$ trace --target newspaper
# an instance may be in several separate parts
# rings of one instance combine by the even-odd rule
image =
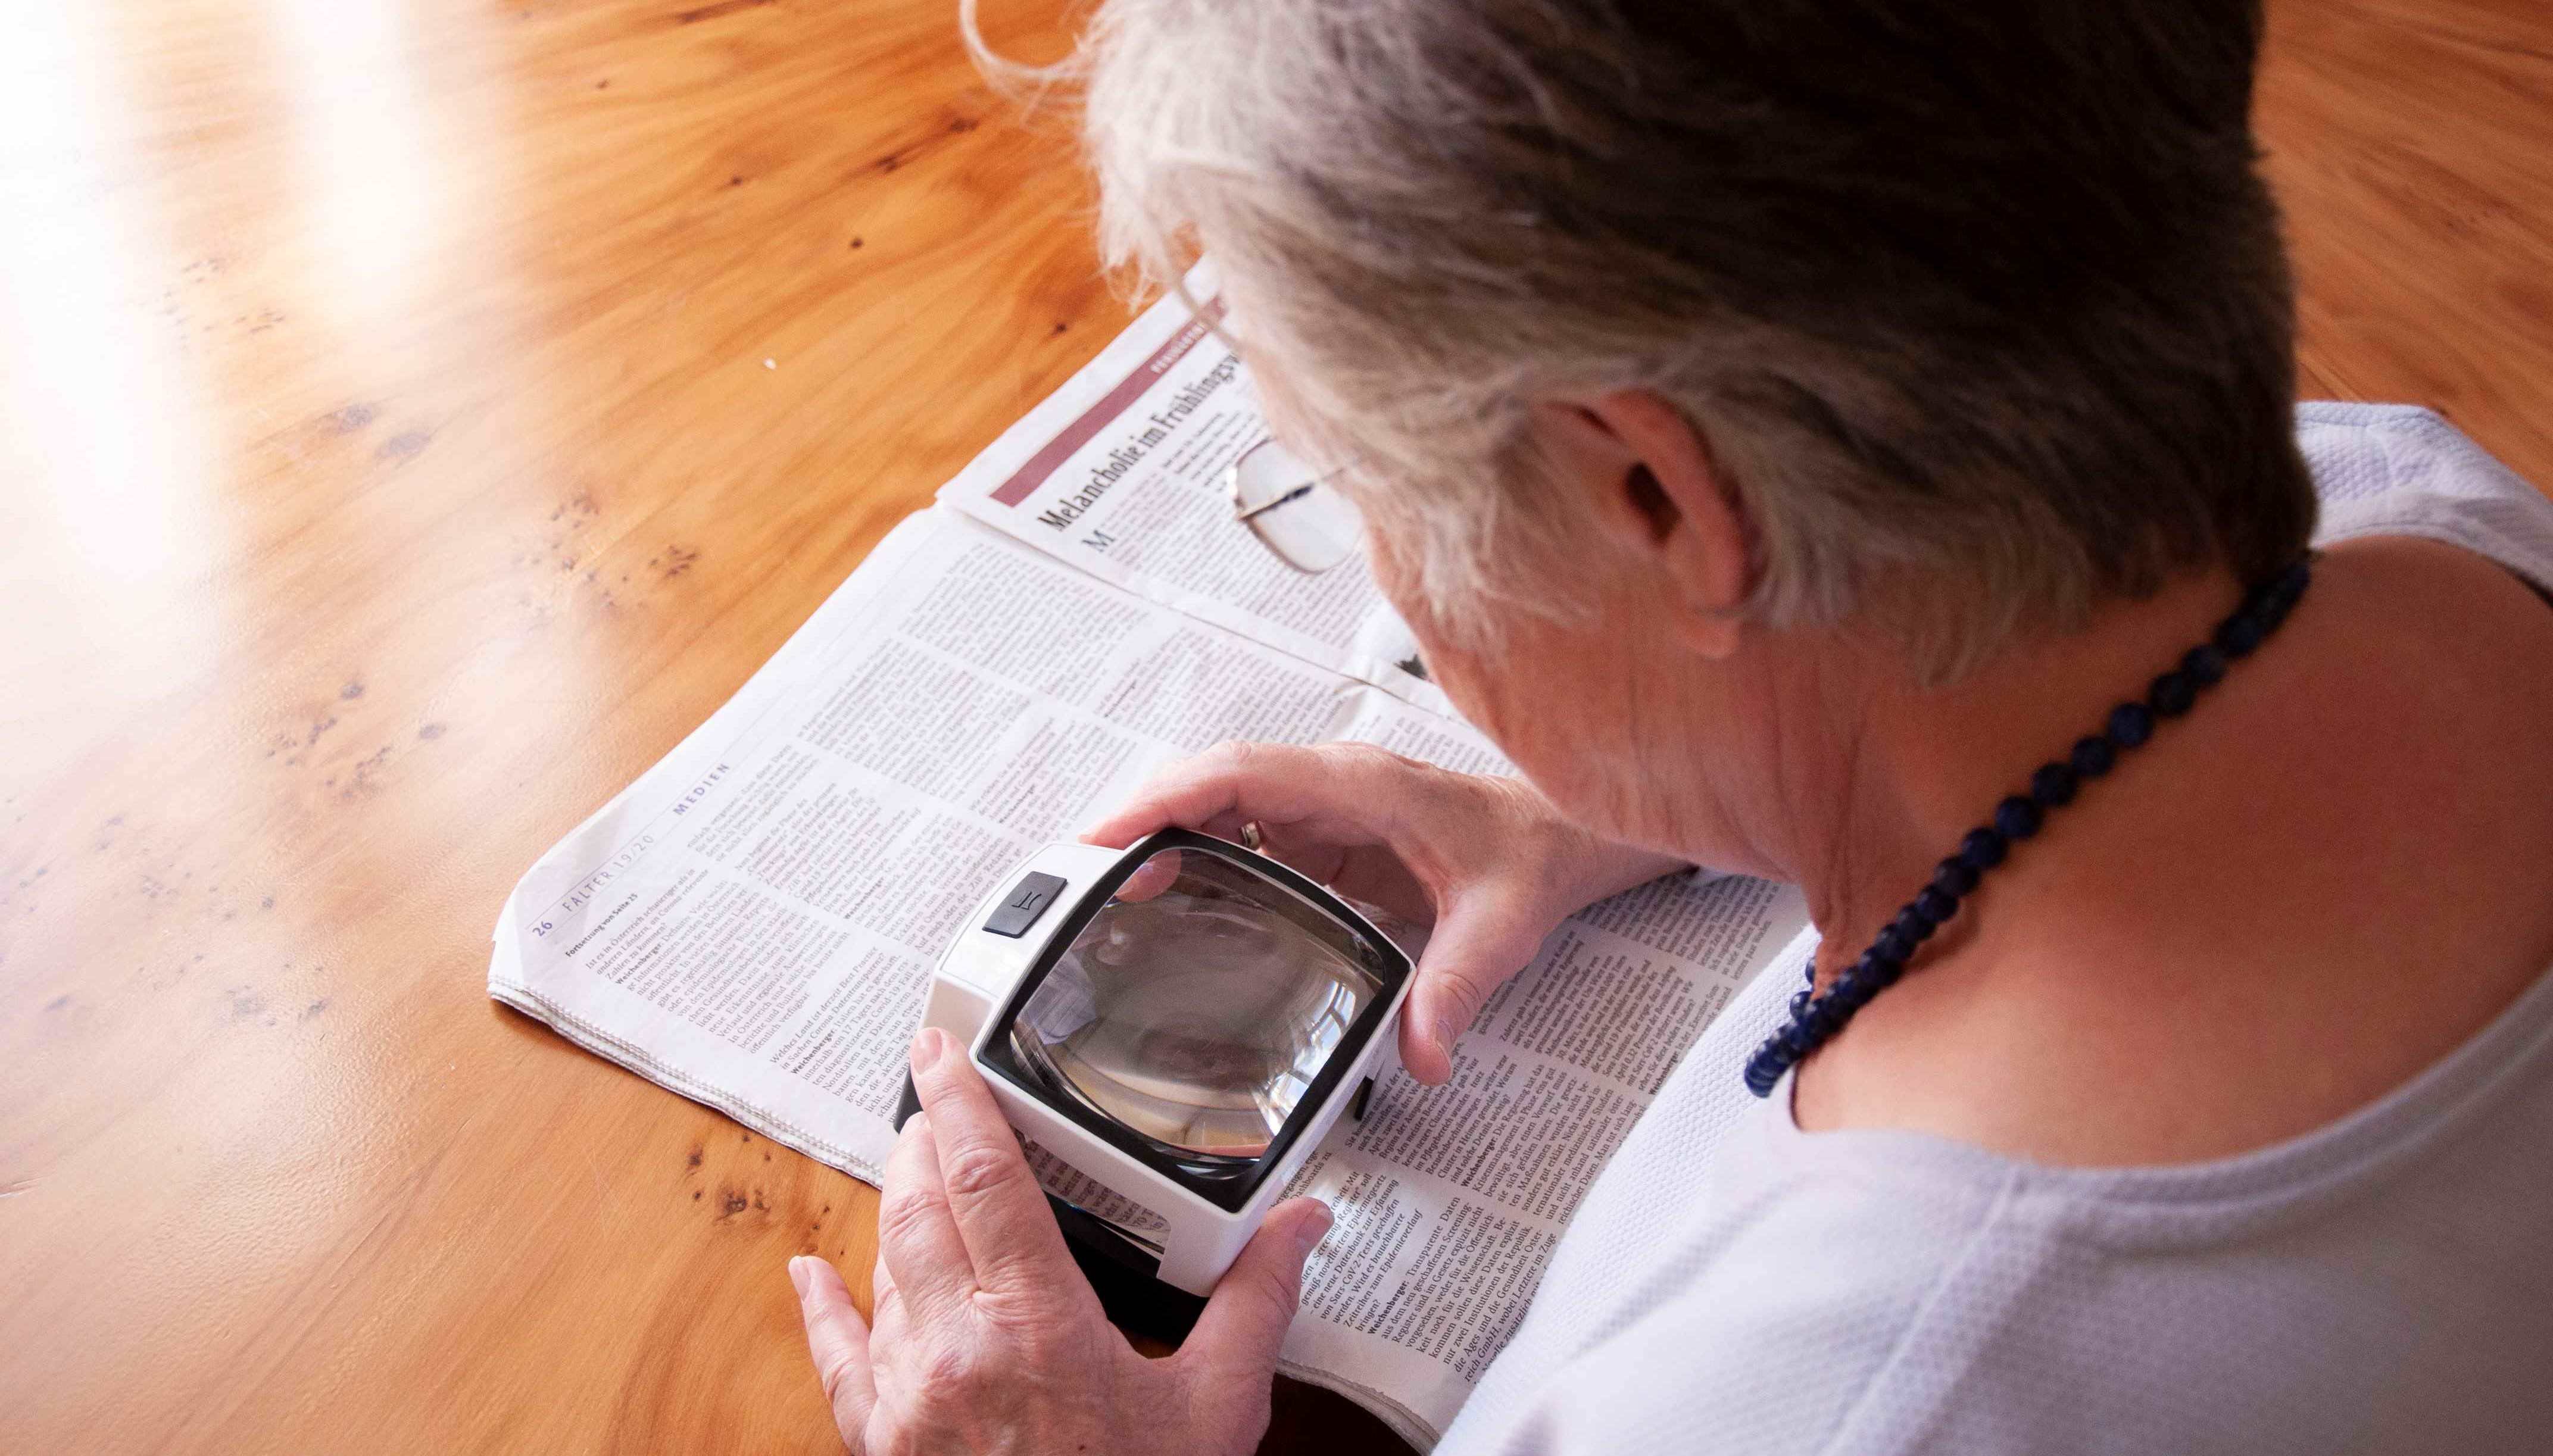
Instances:
[[[1166,298],[893,531],[770,661],[699,729],[531,866],[496,926],[489,992],[578,1044],[811,1156],[874,1183],[893,1140],[890,1117],[933,964],[983,895],[1039,844],[1070,837],[1162,763],[1224,739],[1362,740],[1467,772],[1512,771],[1423,677],[1414,643],[1358,562],[1308,578],[1273,559],[1232,519],[1218,478],[1265,431],[1246,368],[1205,318]],[[1431,1446],[1520,1319],[1571,1210],[1680,1056],[1739,987],[1806,930],[1798,892],[1751,879],[1676,876],[1624,893],[1569,920],[1490,1002],[1455,1049],[1452,1083],[1425,1089],[1395,1071],[1308,1163],[1294,1188],[1328,1200],[1338,1222],[1311,1262],[1282,1368],[1358,1399],[1419,1447]],[[1051,1187],[1071,1198],[1068,1171],[1041,1162]]]

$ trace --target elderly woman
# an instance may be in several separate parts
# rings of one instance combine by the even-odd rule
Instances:
[[[1263,830],[1274,851],[1356,894],[1436,917],[1402,1050],[1419,1081],[1443,1079],[1452,1039],[1560,919],[1592,898],[1693,863],[1799,883],[1823,943],[1810,967],[1759,979],[1690,1052],[1582,1206],[1519,1332],[1443,1440],[1446,1452],[2544,1450],[2553,1419],[2553,508],[2423,411],[2292,406],[2288,277],[2247,120],[2259,7],[2220,0],[1981,5],[1888,0],[1106,0],[1080,58],[1109,248],[1163,278],[1194,247],[1220,260],[1239,340],[1282,437],[1362,507],[1371,562],[1447,692],[1522,769],[1523,781],[1466,778],[1363,749],[1233,745],[1172,769],[1092,835],[1118,844],[1161,825]],[[1103,1326],[981,1085],[934,1035],[914,1056],[925,1108],[889,1169],[875,1331],[861,1327],[831,1270],[800,1266],[813,1346],[853,1451],[1240,1452],[1253,1445],[1317,1205],[1280,1207],[1177,1357],[1148,1363]]]

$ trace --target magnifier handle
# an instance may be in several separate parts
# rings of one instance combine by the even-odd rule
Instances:
[[[1134,1246],[1105,1221],[1048,1193],[1047,1200],[1066,1238],[1066,1246],[1096,1293],[1108,1318],[1121,1329],[1174,1346],[1182,1342],[1202,1312],[1206,1299],[1160,1282],[1156,1257]],[[920,1109],[917,1090],[909,1073],[905,1077],[891,1121],[898,1132]]]

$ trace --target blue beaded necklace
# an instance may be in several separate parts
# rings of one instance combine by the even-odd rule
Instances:
[[[1985,872],[2003,862],[2014,844],[2038,833],[2046,815],[2071,802],[2084,782],[2106,774],[2122,754],[2146,744],[2161,721],[2179,717],[2223,678],[2231,662],[2249,655],[2281,623],[2310,581],[2310,556],[2252,589],[2205,642],[2185,652],[2176,666],[2154,679],[2143,701],[2125,701],[2110,711],[2100,730],[2077,740],[2065,758],[2045,763],[2032,774],[2028,792],[2007,797],[1996,806],[1990,823],[1967,832],[1956,850],[1940,862],[1931,880],[1824,995],[1817,994],[1815,956],[1808,962],[1808,986],[1791,999],[1789,1021],[1758,1048],[1744,1067],[1744,1083],[1757,1097],[1767,1096],[1783,1074],[1840,1032],[1863,1006],[1898,979],[1919,948],[1957,908]]]

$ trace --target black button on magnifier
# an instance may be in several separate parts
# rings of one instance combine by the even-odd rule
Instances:
[[[993,935],[1016,938],[1031,929],[1067,884],[1062,878],[1054,874],[1032,871],[1021,877],[994,912],[983,923],[982,929]]]

